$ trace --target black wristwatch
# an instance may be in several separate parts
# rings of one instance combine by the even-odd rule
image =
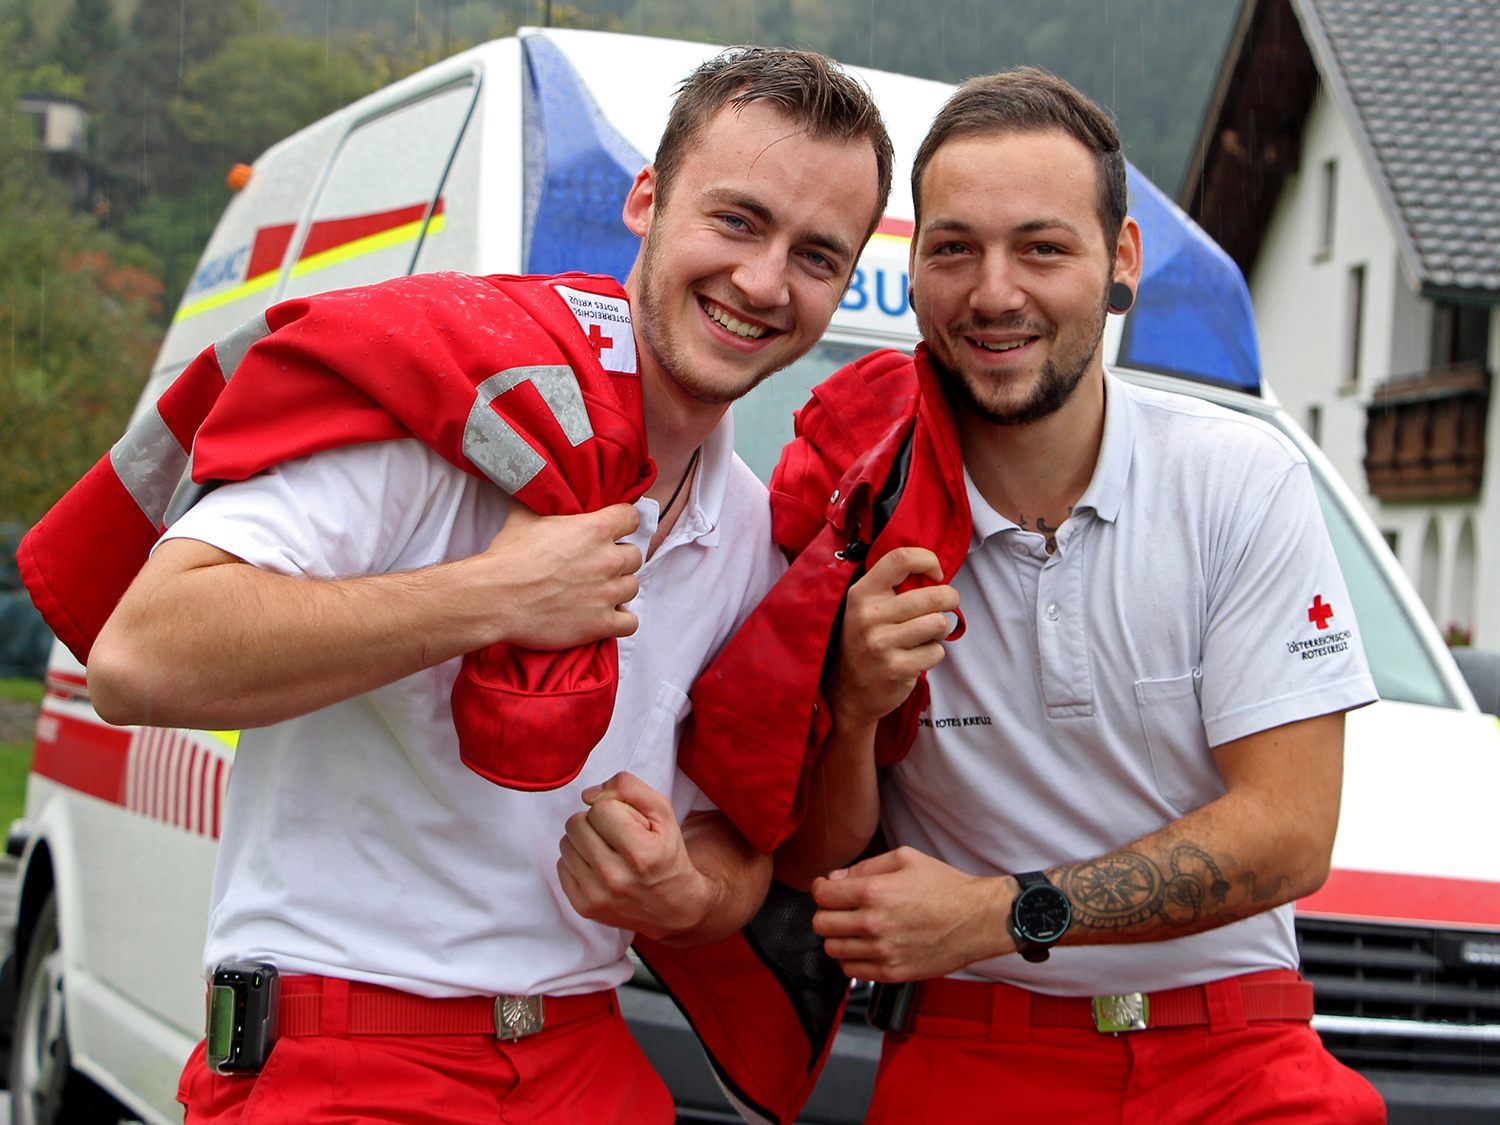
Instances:
[[[1041,870],[1016,875],[1020,890],[1012,905],[1009,931],[1022,957],[1029,962],[1042,962],[1048,959],[1051,947],[1065,934],[1071,924],[1071,907],[1067,896],[1049,881]]]

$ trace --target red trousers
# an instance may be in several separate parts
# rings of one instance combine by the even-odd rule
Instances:
[[[976,1125],[1012,1121],[1108,1122],[1112,1125],[1215,1125],[1219,1123],[1379,1125],[1387,1120],[1383,1101],[1368,1081],[1329,1054],[1307,1022],[1292,1020],[1251,1021],[1234,1027],[1190,1026],[1107,1034],[1086,1027],[964,1025],[958,1020],[922,1020],[919,1009],[910,1035],[887,1034],[867,1123],[874,1125]]]
[[[605,1014],[574,1020],[513,1042],[476,1034],[417,1036],[319,1034],[278,1039],[264,1068],[257,1075],[225,1077],[208,1070],[202,1042],[193,1052],[180,1078],[178,1099],[186,1109],[185,1125],[399,1125],[533,1123],[540,1125],[670,1125],[676,1115],[671,1095],[636,1044],[616,1007]]]

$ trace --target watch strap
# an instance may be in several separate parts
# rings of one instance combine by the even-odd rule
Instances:
[[[1067,925],[1052,939],[1047,941],[1038,941],[1026,934],[1021,927],[1018,913],[1022,899],[1029,890],[1043,886],[1066,900],[1064,893],[1051,882],[1043,871],[1037,870],[1015,874],[1019,889],[1013,904],[1008,929],[1020,955],[1028,962],[1037,963],[1046,961],[1050,955],[1050,948],[1066,931]]]

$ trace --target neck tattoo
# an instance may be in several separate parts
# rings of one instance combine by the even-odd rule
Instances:
[[[687,466],[675,489],[666,503],[660,510],[660,518],[664,518],[670,510],[682,492],[698,461],[701,447],[694,449]]]

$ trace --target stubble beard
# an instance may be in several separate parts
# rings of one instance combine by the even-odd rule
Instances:
[[[1107,309],[1107,294],[1081,345],[1070,355],[1051,357],[1043,362],[1026,397],[1012,406],[1003,406],[982,397],[983,379],[965,370],[962,364],[947,353],[946,339],[931,334],[918,313],[919,330],[928,342],[933,367],[953,406],[962,408],[992,425],[1023,426],[1035,423],[1055,413],[1068,402],[1092,364],[1101,343]],[[1031,331],[1038,326],[1020,316],[959,325],[953,335],[982,331]]]
[[[791,357],[782,364],[764,369],[752,368],[745,372],[743,380],[730,387],[715,384],[704,379],[694,370],[687,357],[685,348],[672,326],[672,302],[658,283],[656,266],[660,250],[652,229],[645,235],[641,253],[637,305],[642,338],[655,359],[665,380],[692,401],[705,405],[720,406],[728,405],[747,394],[777,370],[788,365],[800,356]],[[688,299],[696,306],[697,299],[689,292]]]

